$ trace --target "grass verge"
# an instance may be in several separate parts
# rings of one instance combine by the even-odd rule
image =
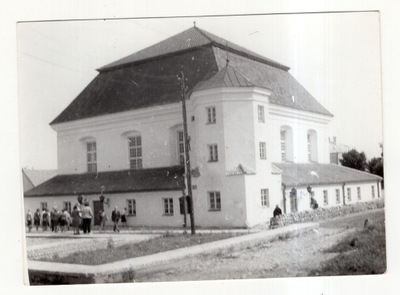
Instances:
[[[167,233],[164,236],[145,241],[119,247],[115,247],[112,238],[109,238],[107,248],[88,252],[76,252],[65,257],[59,257],[56,255],[51,258],[52,259],[46,258],[40,260],[44,261],[66,263],[73,264],[98,265],[122,260],[149,255],[162,252],[211,242],[241,235],[242,234],[230,233],[208,234],[197,234],[193,236],[188,234],[173,234]]]
[[[376,215],[373,219],[368,219],[369,223],[366,228],[360,229],[353,233],[348,235],[337,244],[324,251],[328,253],[337,253],[337,255],[323,264],[320,268],[312,270],[310,275],[317,276],[346,275],[383,274],[386,270],[386,248],[385,227],[384,216],[382,213],[380,215]]]

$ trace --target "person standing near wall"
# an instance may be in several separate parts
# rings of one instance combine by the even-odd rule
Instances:
[[[91,232],[91,223],[93,216],[92,210],[91,209],[89,205],[89,201],[85,200],[84,205],[81,212],[82,213],[82,217],[83,229],[84,234],[88,233],[89,235]]]
[[[58,230],[60,215],[61,215],[58,209],[57,208],[53,208],[55,209],[51,212],[51,227],[53,232],[58,232]]]
[[[114,229],[113,227],[114,232],[120,232],[118,228],[118,224],[120,217],[121,216],[117,206],[115,206],[114,210],[112,212],[112,220],[114,223]]]
[[[74,235],[79,235],[79,229],[81,222],[81,211],[79,210],[78,209],[76,205],[75,205],[71,214],[72,222],[72,226],[74,229]]]
[[[277,204],[276,207],[273,212],[273,217],[275,218],[281,215],[282,215],[282,211]]]
[[[37,232],[40,226],[40,222],[41,218],[40,209],[37,209],[34,215],[34,225],[36,228],[36,230]]]
[[[108,219],[108,218],[104,210],[101,210],[99,213],[100,225],[100,229],[104,231],[105,229],[105,224]]]
[[[32,227],[32,225],[33,217],[31,212],[29,208],[28,211],[26,215],[26,221],[29,233],[31,231]]]
[[[127,221],[126,216],[126,208],[124,208],[121,215],[121,221],[123,228],[126,228]]]
[[[50,217],[47,209],[45,209],[47,208],[43,209],[42,216],[42,227],[43,231],[47,231],[47,229],[50,223],[49,220],[51,219],[49,219]]]

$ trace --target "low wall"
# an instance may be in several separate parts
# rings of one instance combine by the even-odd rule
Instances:
[[[313,210],[303,211],[295,213],[290,213],[283,215],[279,216],[276,220],[276,224],[285,225],[296,223],[317,221],[337,217],[343,216],[351,214],[375,209],[384,208],[384,199],[377,199],[379,200],[368,202],[363,202],[347,205],[343,205],[332,207],[326,207],[328,208],[321,207],[317,209]]]

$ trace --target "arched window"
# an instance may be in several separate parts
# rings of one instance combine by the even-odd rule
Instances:
[[[84,146],[84,149],[86,154],[87,172],[90,173],[96,173],[97,171],[97,148],[96,139],[93,137],[87,137],[80,139],[80,140]]]
[[[174,165],[185,165],[185,153],[184,140],[184,136],[183,125],[181,124],[177,124],[175,125],[170,127],[170,141],[171,151],[170,149],[171,155],[171,164]]]
[[[140,133],[136,131],[130,131],[124,133],[123,136],[127,138],[127,143],[128,145],[130,169],[134,169],[134,170],[143,168],[142,151],[142,138]]]
[[[308,161],[313,162],[318,162],[318,155],[317,136],[317,132],[314,130],[310,129],[307,133],[307,145]]]
[[[280,129],[280,135],[281,155],[281,160],[285,162],[287,161],[292,162],[293,160],[293,135],[292,128],[288,126],[282,126]]]

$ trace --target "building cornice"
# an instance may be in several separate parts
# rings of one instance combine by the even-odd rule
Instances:
[[[134,121],[138,121],[141,123],[145,123],[145,121],[162,121],[162,116],[175,115],[181,115],[181,102],[157,106],[117,113],[98,116],[92,118],[88,118],[69,122],[65,122],[51,125],[54,130],[58,132],[80,130],[89,128],[93,128],[100,129],[111,124],[125,124]]]
[[[254,86],[252,87],[222,87],[216,88],[197,91],[193,92],[191,96],[191,100],[193,100],[193,105],[208,103],[211,101],[215,101],[215,96],[220,96],[222,101],[255,101],[268,102],[268,98],[271,94],[270,90]],[[251,94],[248,96],[243,98],[243,94]]]
[[[300,110],[273,104],[270,104],[268,109],[270,117],[275,116],[289,118],[298,120],[299,119],[305,120],[313,122],[326,124],[330,123],[332,116],[305,111]]]

